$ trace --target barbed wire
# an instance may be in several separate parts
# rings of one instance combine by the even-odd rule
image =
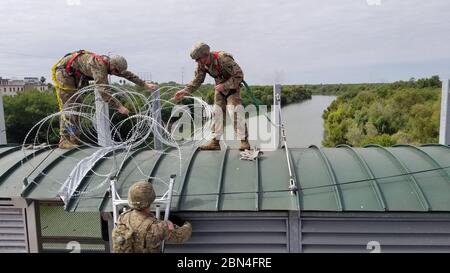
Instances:
[[[77,120],[77,126],[79,133],[76,137],[81,145],[74,149],[80,152],[75,156],[73,151],[67,154],[59,153],[60,157],[77,163],[76,169],[80,161],[79,153],[85,153],[87,158],[92,155],[91,147],[98,151],[104,149],[108,149],[112,151],[103,155],[101,160],[106,159],[114,160],[112,166],[101,171],[89,165],[89,173],[102,181],[96,185],[86,185],[87,189],[79,189],[79,183],[71,184],[67,183],[67,179],[60,181],[44,172],[39,173],[60,187],[60,191],[71,192],[71,196],[78,196],[98,192],[107,186],[111,177],[118,174],[123,168],[125,163],[134,165],[143,179],[152,179],[157,183],[168,185],[168,181],[158,177],[151,177],[150,173],[144,171],[131,155],[132,151],[139,149],[152,150],[157,154],[163,154],[179,162],[176,173],[181,174],[183,158],[182,151],[200,143],[211,137],[211,131],[213,112],[213,107],[199,97],[185,96],[192,100],[192,104],[180,105],[175,104],[169,97],[174,89],[178,89],[182,87],[162,87],[158,90],[161,94],[159,99],[152,95],[148,96],[125,86],[107,85],[92,85],[79,90],[70,97],[65,104],[62,111],[48,115],[33,126],[27,134],[22,145],[24,156],[30,155],[29,148],[34,147],[45,148],[51,141],[51,136],[59,135],[59,125],[60,119],[66,119]],[[130,114],[124,118],[117,112],[112,112],[108,117],[102,116],[108,125],[111,142],[108,147],[98,147],[97,142],[98,132],[96,122],[97,115],[104,114],[97,111],[95,103],[95,94],[100,87],[110,93],[113,99],[118,100],[130,110]],[[31,166],[31,171],[27,177],[34,173],[50,156],[57,149],[52,149],[45,157],[37,163],[31,160],[25,162]],[[160,103],[161,112],[171,109],[170,116],[165,120],[159,119],[160,112],[153,112],[154,103]],[[181,127],[188,122],[194,129],[189,138],[180,135]],[[171,150],[154,150],[155,141],[158,141]],[[194,120],[201,120],[205,124],[195,124]],[[196,113],[201,113],[201,117],[195,117]],[[38,153],[34,153],[31,157],[37,157]],[[197,107],[199,111],[191,111]],[[183,118],[181,123],[179,116]],[[29,183],[36,183],[34,180]]]

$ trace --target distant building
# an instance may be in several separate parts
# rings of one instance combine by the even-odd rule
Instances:
[[[40,81],[39,78],[35,77],[26,77],[22,80],[18,80],[6,79],[0,77],[0,92],[4,95],[15,95],[19,92],[34,89],[36,89],[40,91],[46,91],[48,90],[48,86]]]

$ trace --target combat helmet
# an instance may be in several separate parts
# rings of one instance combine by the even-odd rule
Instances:
[[[201,42],[201,43],[196,44],[192,49],[190,55],[192,59],[196,60],[210,52],[210,47],[206,44]]]
[[[155,193],[152,185],[150,182],[143,180],[145,181],[139,181],[135,183],[129,188],[128,195],[128,203],[130,207],[137,210],[141,210],[151,206],[150,205],[154,202],[155,198]]]
[[[126,59],[122,56],[118,55],[112,55],[110,58],[110,65],[112,65],[117,69],[120,74],[127,70],[127,63]]]

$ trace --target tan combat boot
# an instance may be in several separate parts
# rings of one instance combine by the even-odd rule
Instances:
[[[220,144],[219,141],[220,140],[212,139],[210,142],[204,145],[199,146],[200,150],[221,150]]]
[[[250,145],[247,139],[243,140],[241,140],[240,146],[239,150],[241,151],[250,150]]]
[[[62,149],[70,149],[78,147],[78,145],[74,143],[71,142],[68,136],[61,136],[60,141],[58,145],[59,148]]]

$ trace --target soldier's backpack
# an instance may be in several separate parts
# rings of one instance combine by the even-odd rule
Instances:
[[[134,253],[141,252],[145,251],[146,245],[145,234],[149,227],[153,224],[153,220],[150,217],[141,222],[139,226],[135,229],[133,229],[130,223],[130,214],[128,217],[124,216],[132,211],[132,210],[122,213],[120,216],[116,226],[112,232],[113,248],[113,252],[118,253]]]

